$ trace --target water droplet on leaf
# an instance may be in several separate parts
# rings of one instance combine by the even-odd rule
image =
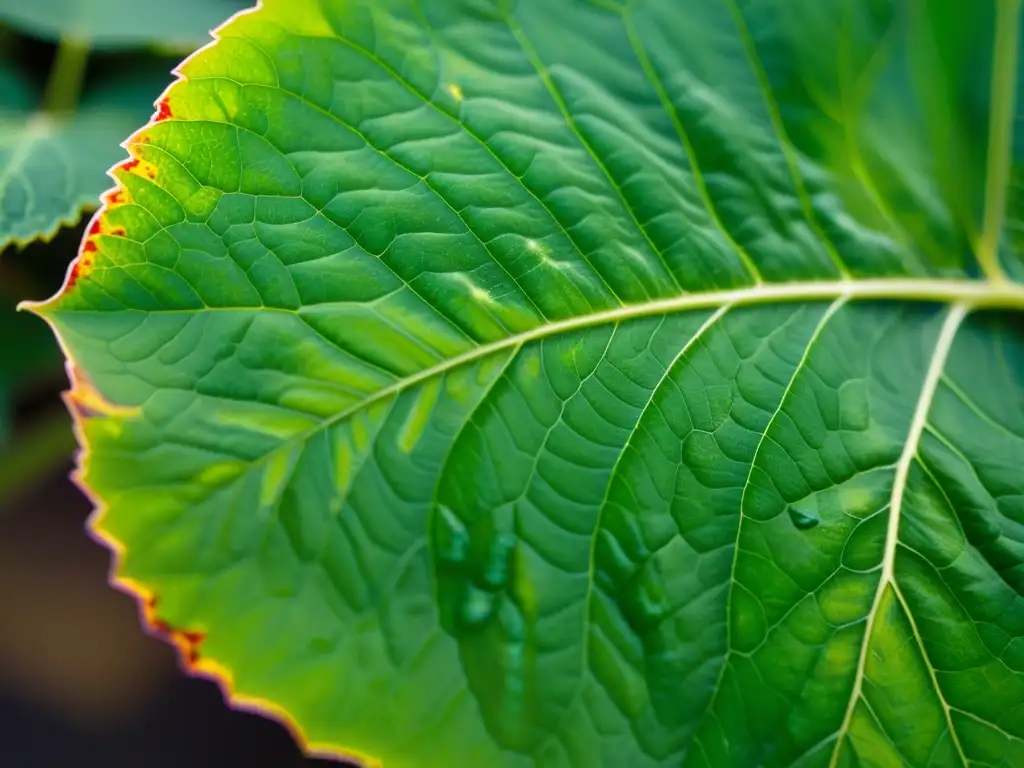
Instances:
[[[485,585],[496,590],[504,587],[508,579],[510,554],[517,538],[511,533],[502,532],[497,535],[491,545],[488,556],[483,568],[482,578]]]
[[[470,584],[466,588],[460,611],[460,617],[463,624],[469,627],[474,627],[486,623],[494,613],[495,605],[495,594],[478,588]]]
[[[440,562],[452,565],[457,565],[465,562],[468,556],[469,548],[469,534],[465,526],[456,514],[450,509],[443,505],[438,505],[435,520],[435,551]]]
[[[806,530],[813,528],[820,523],[820,519],[816,513],[797,509],[792,506],[788,506],[787,511],[793,524],[797,529]]]

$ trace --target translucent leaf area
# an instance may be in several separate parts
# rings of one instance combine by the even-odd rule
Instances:
[[[100,506],[92,526],[118,554],[117,580],[143,599],[151,623],[172,637],[190,668],[219,677],[238,703],[257,704],[292,723],[310,749],[360,756],[367,764],[426,767],[1024,766],[1024,306],[1017,2],[782,0],[268,0],[219,29],[218,42],[187,61],[155,120],[139,131],[60,295],[36,308],[57,330],[74,364],[73,404],[85,448],[80,477]]]

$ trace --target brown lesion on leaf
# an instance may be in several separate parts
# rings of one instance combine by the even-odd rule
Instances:
[[[67,280],[66,289],[71,290],[83,279],[91,273],[96,255],[100,249],[96,238],[106,236],[124,237],[126,233],[125,227],[118,225],[108,226],[105,218],[102,213],[93,220],[88,229],[79,255],[72,264]]]
[[[154,123],[169,119],[173,117],[173,113],[171,108],[168,97],[164,96],[156,105],[156,111],[152,119]]]
[[[119,172],[127,173],[155,180],[157,173],[157,167],[144,159],[137,156],[132,156],[131,158],[121,163],[114,167],[115,175]]]
[[[71,265],[64,290],[69,291],[75,288],[92,270],[99,248],[97,237],[101,235],[126,236],[126,230],[120,226],[108,226],[106,218],[109,211],[119,206],[133,202],[131,194],[124,184],[122,174],[132,174],[155,181],[159,171],[154,164],[137,156],[133,150],[129,147],[130,156],[110,169],[110,173],[117,181],[116,186],[103,194],[101,198],[104,205],[91,224],[82,244],[79,255]],[[166,97],[159,102],[153,122],[173,116]],[[150,143],[150,139],[144,132],[140,132],[132,140],[133,145],[144,145]]]
[[[91,273],[93,267],[95,255],[98,249],[96,243],[92,238],[88,238],[83,245],[79,255],[72,264],[67,279],[65,290],[70,290],[76,287],[77,284]]]
[[[131,202],[131,197],[129,193],[125,188],[118,186],[105,193],[102,198],[104,204],[109,208],[125,204]]]
[[[110,236],[125,237],[127,233],[123,226],[109,224],[108,217],[109,212],[117,207],[133,202],[131,194],[123,182],[123,174],[132,174],[155,181],[158,171],[156,165],[134,155],[112,167],[111,173],[117,181],[116,186],[101,195],[104,206],[92,221],[86,233],[78,256],[72,264],[67,277],[65,291],[70,291],[92,272],[96,256],[100,250],[99,236]],[[143,135],[136,139],[136,143],[147,144],[149,138]]]
[[[139,160],[133,156],[126,160],[114,166],[114,171],[121,171],[131,173],[135,167],[139,164]]]
[[[147,625],[152,633],[175,646],[182,661],[188,669],[195,669],[200,661],[200,647],[206,638],[206,633],[197,631],[176,629],[158,616],[156,611],[158,602],[157,596],[149,593],[142,604],[144,617]]]
[[[103,216],[96,218],[91,224],[87,232],[87,244],[94,237],[100,235],[120,236],[123,237],[126,233],[124,227],[119,225],[109,226]]]

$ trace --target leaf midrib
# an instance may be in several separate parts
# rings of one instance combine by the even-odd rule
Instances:
[[[857,281],[839,280],[768,284],[747,288],[690,294],[638,304],[621,306],[595,313],[577,316],[547,324],[479,346],[394,382],[300,432],[249,463],[250,470],[281,451],[288,450],[373,404],[448,371],[497,353],[552,336],[602,325],[661,315],[730,305],[736,307],[842,299],[849,301],[864,300],[881,300],[963,305],[967,313],[979,309],[999,309],[1024,312],[1024,284],[986,280],[882,278]],[[186,309],[124,310],[149,314],[193,314],[205,312],[279,312],[301,316],[301,310],[260,306],[227,306]],[[52,302],[23,302],[18,308],[33,311],[56,326],[60,314],[88,314],[91,310],[55,310]],[[111,403],[111,413],[121,406]]]
[[[897,301],[964,305],[968,312],[980,309],[998,309],[1024,312],[1024,285],[1012,282],[937,278],[880,278],[863,280],[836,280],[764,284],[753,287],[688,294],[636,304],[629,304],[536,326],[530,330],[475,347],[378,390],[352,406],[324,419],[319,424],[291,439],[301,439],[348,416],[377,401],[462,365],[498,352],[545,338],[596,326],[653,316],[731,305],[749,306],[835,299]],[[60,315],[113,314],[128,312],[154,315],[217,312],[267,312],[301,315],[304,308],[329,306],[330,302],[308,305],[295,309],[259,305],[207,306],[191,308],[102,310],[60,309],[54,299],[41,302],[23,301],[18,307],[55,322]]]

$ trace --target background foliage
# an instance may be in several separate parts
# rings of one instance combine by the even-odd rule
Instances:
[[[315,764],[299,755],[292,738],[272,721],[227,709],[213,683],[180,675],[172,649],[140,632],[134,601],[107,587],[108,553],[83,534],[83,523],[91,507],[68,479],[75,442],[60,395],[66,384],[61,354],[50,330],[36,317],[13,309],[19,300],[44,298],[58,289],[100,194],[113,184],[105,171],[125,154],[118,144],[151,115],[154,101],[171,80],[170,70],[196,45],[207,41],[207,30],[247,3],[242,0],[0,0],[0,697],[0,764],[25,768],[54,768],[77,764],[151,767],[294,766]],[[53,72],[63,66],[59,86]]]

